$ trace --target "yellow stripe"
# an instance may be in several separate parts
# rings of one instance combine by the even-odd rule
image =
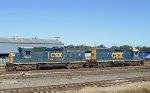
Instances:
[[[142,60],[97,60],[97,62],[140,62]]]
[[[73,61],[69,62],[15,62],[12,64],[41,64],[39,63],[44,64],[59,64],[70,63],[74,64],[72,63],[85,63],[87,61]]]

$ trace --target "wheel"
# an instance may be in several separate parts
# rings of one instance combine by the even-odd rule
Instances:
[[[40,70],[41,68],[41,64],[39,64],[36,66],[36,70]]]
[[[12,64],[6,64],[5,69],[7,71],[13,71],[14,69]]]
[[[140,64],[143,65],[144,65],[144,61],[141,61]]]
[[[66,67],[67,69],[71,69],[72,68],[72,64],[67,64]]]

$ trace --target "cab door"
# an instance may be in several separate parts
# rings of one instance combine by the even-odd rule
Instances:
[[[85,52],[85,59],[87,60],[91,60],[92,58],[92,53],[90,51],[86,51],[88,52]]]

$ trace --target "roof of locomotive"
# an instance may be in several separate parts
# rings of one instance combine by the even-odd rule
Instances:
[[[37,49],[50,50],[86,50],[83,48],[70,48],[58,47],[46,48],[48,47],[18,47],[18,50],[23,49],[23,50],[27,50],[31,49],[29,50],[33,49]]]
[[[132,49],[128,49],[120,48],[122,49],[112,48],[91,48],[93,49],[103,51],[103,50],[106,51],[104,50],[108,51],[106,50],[111,51],[132,51]]]

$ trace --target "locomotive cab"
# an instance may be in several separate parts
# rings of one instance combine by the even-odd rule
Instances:
[[[132,60],[141,60],[142,59],[139,54],[139,51],[136,49],[131,50],[133,51],[133,56]]]
[[[92,52],[90,51],[85,51],[85,60],[91,60],[92,58]]]
[[[95,49],[92,49],[85,51],[85,60],[96,60],[96,50]]]

